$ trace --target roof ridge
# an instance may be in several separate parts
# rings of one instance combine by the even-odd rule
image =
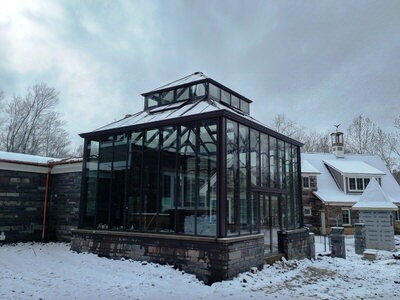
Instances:
[[[151,93],[151,92],[163,89],[165,87],[172,85],[172,84],[180,81],[190,77],[194,75],[199,75],[205,78],[210,78],[207,76],[203,74],[205,73],[201,72],[195,72],[192,74],[190,74],[181,78],[178,79],[170,82],[159,87],[153,89],[146,93]]]

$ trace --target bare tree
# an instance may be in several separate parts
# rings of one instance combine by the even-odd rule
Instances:
[[[0,92],[0,124],[3,124],[2,112],[3,109],[2,102],[4,98],[4,93],[1,89]],[[0,150],[1,148],[1,139],[0,141]]]
[[[304,145],[301,150],[303,151],[301,152],[317,152],[326,153],[330,152],[330,135],[328,132],[324,133],[320,133],[316,131],[312,131],[308,134],[305,134],[303,141]]]
[[[392,148],[397,158],[397,175],[400,181],[400,162],[399,164],[400,156],[400,114],[394,121],[394,126],[396,130],[397,128],[397,132],[395,132],[392,141]]]
[[[303,140],[305,128],[297,125],[294,121],[286,119],[285,115],[283,114],[279,114],[274,117],[274,118],[271,124],[270,125],[271,129],[272,129],[280,133],[299,141]]]
[[[397,161],[395,158],[397,140],[393,134],[386,133],[367,117],[359,115],[354,120],[347,130],[346,147],[351,153],[377,155],[384,161],[391,172]]]
[[[57,157],[62,157],[68,154],[70,141],[68,134],[63,127],[65,124],[61,119],[59,114],[54,111],[55,107],[59,100],[58,96],[59,94],[55,89],[47,86],[44,83],[33,86],[24,97],[16,96],[10,101],[6,102],[4,113],[4,121],[2,127],[2,146],[6,151]]]
[[[397,140],[394,135],[389,133],[385,133],[382,129],[378,128],[375,134],[375,139],[373,145],[373,152],[371,153],[378,155],[386,164],[390,171],[394,171],[393,170],[397,162],[396,156]]]
[[[353,119],[352,124],[348,127],[346,140],[347,150],[352,153],[363,154],[372,154],[374,146],[374,141],[376,133],[377,128],[375,124],[367,117],[366,118],[360,115]]]

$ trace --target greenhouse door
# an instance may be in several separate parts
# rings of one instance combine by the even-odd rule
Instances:
[[[278,231],[280,230],[281,218],[279,212],[280,212],[279,205],[279,195],[275,194],[269,194],[261,192],[260,195],[260,226],[261,230],[264,234],[265,254],[278,252]]]

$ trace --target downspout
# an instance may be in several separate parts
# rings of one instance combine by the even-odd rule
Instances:
[[[45,193],[44,203],[43,212],[42,231],[42,242],[44,242],[46,225],[47,209],[48,200],[49,186],[49,180],[51,172],[52,167],[53,166],[49,164],[48,169],[46,176]]]

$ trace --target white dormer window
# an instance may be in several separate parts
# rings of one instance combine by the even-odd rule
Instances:
[[[348,179],[348,188],[349,192],[360,192],[364,191],[368,184],[370,180],[370,178],[369,178],[350,177]]]

